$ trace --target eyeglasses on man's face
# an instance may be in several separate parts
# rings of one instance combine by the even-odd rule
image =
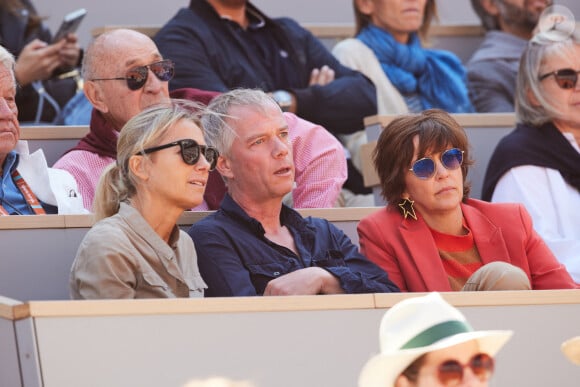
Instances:
[[[160,81],[168,81],[174,77],[174,64],[171,60],[167,59],[147,65],[135,67],[127,71],[125,77],[105,78],[95,78],[90,81],[125,80],[129,89],[133,91],[138,90],[144,86],[147,81],[149,73],[149,69]]]

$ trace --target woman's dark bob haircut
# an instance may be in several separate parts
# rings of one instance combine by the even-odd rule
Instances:
[[[470,157],[469,146],[467,136],[463,128],[445,111],[438,109],[430,109],[417,114],[403,115],[394,119],[382,131],[373,154],[373,161],[380,180],[383,197],[389,205],[396,206],[400,201],[402,195],[406,188],[405,183],[405,177],[411,167],[415,150],[413,140],[417,136],[419,140],[418,147],[418,159],[432,153],[438,153],[453,147],[464,151],[464,161],[461,167],[463,178],[463,202],[469,197],[470,185],[466,180],[469,168],[473,163]]]

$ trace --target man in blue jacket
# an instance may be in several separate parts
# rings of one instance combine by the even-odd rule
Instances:
[[[364,129],[363,118],[377,113],[375,86],[360,73],[342,66],[316,37],[289,18],[271,19],[246,0],[191,0],[188,8],[181,9],[159,32],[154,39],[162,55],[174,61],[176,75],[170,82],[170,89],[189,87],[222,92],[237,88],[258,88],[270,93],[283,110],[292,112],[303,118],[323,126],[335,135],[352,133]],[[366,192],[361,185],[356,184],[350,189],[358,193]],[[350,175],[350,182],[355,183]]]
[[[260,90],[237,89],[215,97],[209,105],[210,113],[203,115],[202,121],[207,141],[218,148],[220,154],[216,168],[226,182],[228,191],[217,212],[194,224],[188,232],[195,244],[200,272],[208,286],[205,295],[211,297],[273,295],[303,295],[349,293],[397,292],[398,288],[388,277],[387,273],[359,253],[358,247],[338,228],[326,220],[312,217],[304,218],[297,212],[281,203],[283,198],[292,189],[294,178],[294,165],[288,133],[288,126],[280,109],[272,99]]]

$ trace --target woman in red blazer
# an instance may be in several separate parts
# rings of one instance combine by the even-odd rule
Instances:
[[[389,205],[361,220],[358,227],[362,253],[383,268],[402,291],[502,290],[533,289],[561,289],[578,287],[541,238],[533,229],[530,216],[522,205],[489,203],[468,198],[470,187],[466,180],[470,161],[468,141],[464,130],[451,116],[442,110],[432,109],[419,114],[401,116],[390,123],[382,132],[373,155],[373,160],[381,181],[382,194]]]

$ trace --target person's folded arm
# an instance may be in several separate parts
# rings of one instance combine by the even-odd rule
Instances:
[[[372,82],[362,74],[358,72],[343,66],[319,40],[307,30],[298,30],[300,42],[304,47],[308,77],[313,69],[320,69],[326,65],[334,71],[334,80],[323,86],[317,85],[300,88],[296,87],[289,90],[297,97],[297,115],[323,126],[333,134],[348,134],[364,129],[364,118],[377,114],[376,89]],[[291,22],[287,22],[293,29]]]
[[[360,253],[358,248],[343,231],[339,229],[330,222],[326,222],[328,228],[327,231],[332,239],[337,250],[328,252],[326,259],[319,259],[314,265],[324,268],[340,280],[340,285],[345,292],[350,294],[361,293],[399,292],[399,288],[389,278],[387,273]],[[324,233],[318,236],[324,238]]]

